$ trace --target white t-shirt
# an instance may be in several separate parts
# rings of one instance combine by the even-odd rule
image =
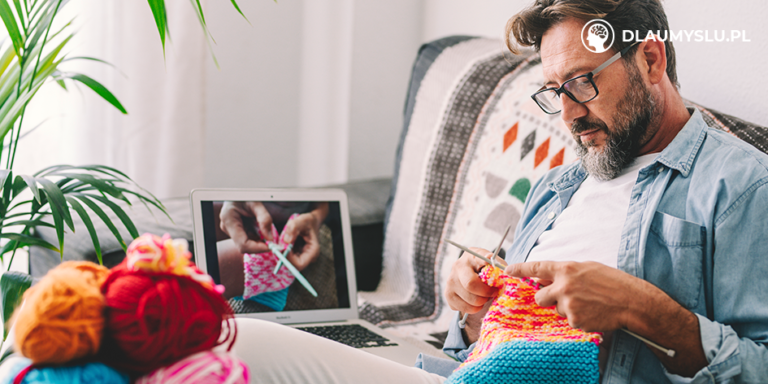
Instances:
[[[553,223],[550,229],[542,233],[529,255],[527,261],[596,261],[616,269],[619,245],[622,231],[627,214],[631,192],[636,182],[640,170],[654,161],[659,153],[654,153],[639,157],[618,176],[612,180],[602,181],[588,176],[571,198],[567,206]]]

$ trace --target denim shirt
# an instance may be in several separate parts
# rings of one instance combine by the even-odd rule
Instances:
[[[691,379],[668,373],[645,344],[620,331],[614,334],[606,367],[601,376],[601,383],[715,383],[768,382],[768,242],[768,156],[730,134],[708,127],[697,109],[674,139],[651,164],[640,170],[637,181],[631,192],[627,216],[621,235],[618,259],[618,269],[654,284],[698,317],[703,348],[709,364]],[[569,166],[562,166],[549,171],[531,190],[515,234],[515,241],[507,252],[506,260],[510,263],[524,262],[540,235],[551,226],[587,175],[579,161]],[[453,323],[443,350],[462,361],[472,347],[464,345],[457,326]]]

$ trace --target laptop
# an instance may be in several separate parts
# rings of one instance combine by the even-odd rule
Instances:
[[[349,211],[346,194],[339,189],[194,189],[190,196],[194,230],[195,262],[198,268],[212,276],[216,283],[225,286],[224,294],[238,317],[249,317],[279,323],[323,336],[405,365],[412,366],[420,352],[419,348],[358,317],[357,294]],[[248,238],[256,241],[261,252],[243,254],[225,232],[219,229],[222,210],[226,217],[237,218],[234,222],[241,222]],[[256,219],[236,212],[258,212],[263,217],[265,211],[273,221],[272,241],[265,242]],[[284,233],[292,232],[303,230],[290,244],[283,240]],[[297,256],[306,266],[300,270],[288,260]],[[321,220],[320,229],[312,230],[311,224]]]

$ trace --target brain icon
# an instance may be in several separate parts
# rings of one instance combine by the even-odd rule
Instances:
[[[609,33],[606,27],[602,25],[598,24],[594,24],[596,25],[591,26],[590,31],[591,34],[598,36],[601,38],[605,39],[607,38]]]

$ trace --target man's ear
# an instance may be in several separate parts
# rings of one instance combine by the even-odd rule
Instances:
[[[654,85],[660,83],[666,73],[667,59],[666,57],[665,42],[660,40],[659,36],[654,35],[654,38],[648,38],[638,46],[638,58],[641,62],[640,69],[646,71],[649,78],[650,83]]]

